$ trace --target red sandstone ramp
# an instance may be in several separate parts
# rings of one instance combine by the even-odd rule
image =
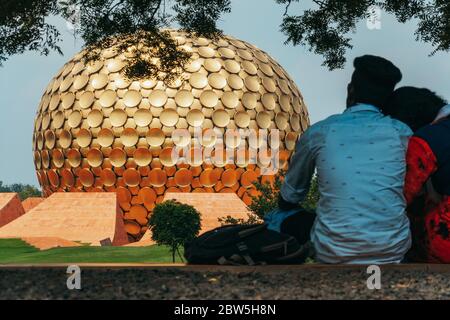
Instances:
[[[17,193],[0,193],[0,227],[2,227],[21,216],[25,213],[25,212]]]
[[[22,201],[22,205],[25,211],[26,212],[27,212],[34,208],[38,205],[45,200],[45,198],[39,197],[30,197]]]
[[[220,226],[219,218],[224,218],[228,216],[238,219],[247,219],[249,211],[243,201],[234,193],[165,193],[164,201],[172,199],[182,203],[188,204],[196,208],[201,214],[201,233],[211,230]]]
[[[142,247],[154,245],[157,243],[151,238],[152,234],[150,230],[147,230],[143,236],[139,241],[127,244],[124,246],[135,247]]]
[[[115,193],[54,193],[47,199],[19,218],[0,229],[0,238],[12,238],[53,237],[95,245],[100,245],[100,241],[109,237],[114,245],[122,245],[128,243],[127,237],[124,228],[122,214],[119,207]]]

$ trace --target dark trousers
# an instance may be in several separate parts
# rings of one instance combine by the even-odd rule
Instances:
[[[310,241],[310,233],[316,217],[316,212],[308,211],[302,208],[300,208],[299,212],[285,219],[281,225],[280,231],[283,233],[288,234],[296,238],[301,245],[305,244]]]

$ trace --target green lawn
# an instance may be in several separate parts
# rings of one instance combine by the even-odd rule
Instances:
[[[0,264],[57,263],[153,263],[169,263],[173,261],[168,247],[155,245],[146,247],[91,247],[87,246],[66,248],[57,248],[41,251],[29,245],[25,242],[19,239],[0,239]],[[178,257],[177,262],[181,262]]]

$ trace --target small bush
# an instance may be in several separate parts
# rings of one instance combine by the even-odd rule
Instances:
[[[168,245],[171,249],[173,261],[175,263],[175,253],[177,253],[182,260],[182,257],[179,251],[179,247],[192,240],[197,236],[200,230],[200,221],[201,223],[200,213],[193,207],[189,205],[180,203],[176,201],[170,200],[156,205],[149,220],[149,227],[152,232],[152,239],[159,245]]]

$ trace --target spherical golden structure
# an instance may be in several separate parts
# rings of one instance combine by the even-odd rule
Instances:
[[[147,230],[148,217],[156,203],[160,202],[166,192],[234,192],[248,204],[256,193],[253,182],[264,180],[271,181],[273,176],[264,175],[263,169],[271,159],[270,152],[256,152],[263,136],[270,136],[278,130],[279,140],[269,139],[269,151],[278,153],[281,169],[286,166],[298,137],[309,125],[308,114],[299,90],[283,68],[267,54],[249,43],[226,36],[219,39],[193,38],[182,32],[170,31],[179,46],[192,54],[190,62],[186,65],[180,78],[168,84],[152,79],[128,81],[121,71],[126,64],[127,54],[108,49],[103,51],[100,60],[86,64],[83,61],[84,52],[79,53],[64,65],[48,86],[43,96],[36,115],[33,139],[34,160],[38,178],[46,197],[55,192],[117,192],[120,205],[124,213],[125,225],[131,240],[138,239]],[[186,148],[191,156],[200,154],[200,162],[197,157],[175,162],[171,156],[175,148]],[[251,135],[242,136],[242,131],[255,132],[256,143],[249,140]],[[188,137],[178,133],[183,130],[189,133]],[[223,147],[216,147],[221,140]],[[194,136],[200,130],[200,138]],[[218,154],[226,156],[219,160]]]

